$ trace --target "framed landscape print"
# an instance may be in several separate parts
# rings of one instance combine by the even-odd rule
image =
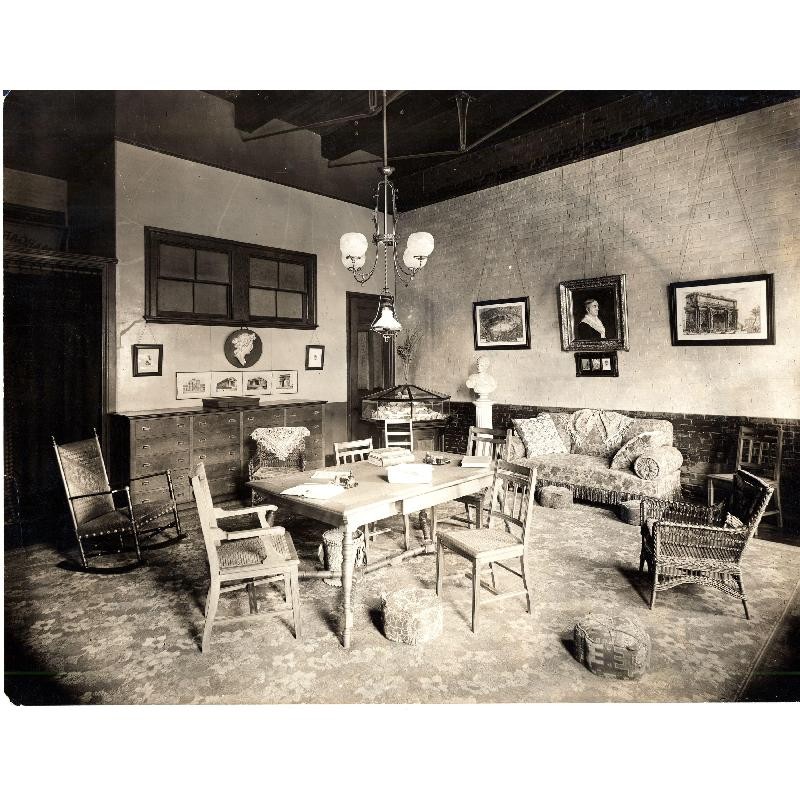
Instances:
[[[217,397],[234,396],[242,396],[242,373],[238,372],[211,372],[211,396]]]
[[[297,374],[297,370],[272,370],[273,391],[277,394],[292,394],[297,393],[298,389]]]
[[[775,343],[773,281],[773,274],[758,275],[674,283],[669,285],[670,322],[673,345],[762,345]]]
[[[607,352],[585,352],[575,353],[576,371],[576,376],[581,377],[618,377],[618,363],[617,354],[614,350]]]
[[[306,345],[306,353],[305,370],[322,370],[324,367],[324,361],[325,347],[322,345]]]
[[[566,351],[602,351],[629,350],[626,291],[626,275],[622,274],[566,281],[559,284],[559,304],[562,344],[562,349]]]
[[[473,302],[474,349],[481,350],[530,349],[529,304],[529,297],[513,298]]]
[[[211,372],[176,372],[176,395],[177,399],[197,399],[211,396]]]
[[[132,347],[132,373],[133,377],[147,376],[162,376],[163,352],[163,345],[159,344],[134,344]]]
[[[243,377],[244,381],[243,392],[244,396],[266,396],[272,394],[272,375],[271,371],[251,371],[244,373]]]

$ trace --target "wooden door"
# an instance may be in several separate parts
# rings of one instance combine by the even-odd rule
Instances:
[[[348,359],[348,436],[351,440],[372,437],[375,447],[381,446],[377,427],[361,420],[361,401],[366,395],[392,386],[394,382],[394,344],[392,340],[385,342],[382,336],[369,330],[378,308],[378,296],[354,292],[347,292]]]

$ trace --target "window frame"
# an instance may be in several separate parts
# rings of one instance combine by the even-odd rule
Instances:
[[[262,328],[317,329],[316,309],[317,257],[312,254],[147,226],[144,230],[145,240],[145,319],[156,323],[230,326],[243,325]],[[158,312],[159,248],[161,244],[228,253],[230,261],[230,286],[227,316],[208,315],[191,312]],[[250,311],[250,258],[260,258],[283,263],[298,264],[304,268],[306,291],[285,290],[302,295],[303,318],[253,316]],[[189,283],[205,283],[194,279]],[[276,287],[276,291],[284,291]]]

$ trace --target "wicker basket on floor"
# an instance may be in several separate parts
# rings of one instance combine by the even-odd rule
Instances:
[[[434,591],[417,587],[405,587],[382,597],[384,624],[384,634],[388,640],[413,645],[420,644],[434,639],[440,635],[443,629],[443,611],[441,601]]]
[[[573,637],[575,649],[575,658],[597,675],[620,679],[629,679],[641,677],[649,666],[650,648],[650,638],[646,631],[636,622],[624,617],[613,617],[607,614],[591,613],[575,625]]]

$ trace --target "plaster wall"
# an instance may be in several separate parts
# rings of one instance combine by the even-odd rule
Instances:
[[[473,399],[464,382],[474,367],[472,304],[474,300],[530,296],[532,349],[516,351],[486,351],[499,386],[492,399],[499,403],[788,418],[800,417],[800,101],[792,101],[409,212],[399,222],[400,233],[425,229],[434,235],[437,246],[427,265],[408,288],[398,287],[398,313],[403,323],[419,326],[425,335],[413,382],[451,394],[454,399]],[[776,345],[675,347],[671,346],[667,284],[678,281],[762,273],[774,273]],[[573,354],[561,350],[557,287],[561,280],[626,273],[630,352],[619,352],[619,378],[576,378]]]

